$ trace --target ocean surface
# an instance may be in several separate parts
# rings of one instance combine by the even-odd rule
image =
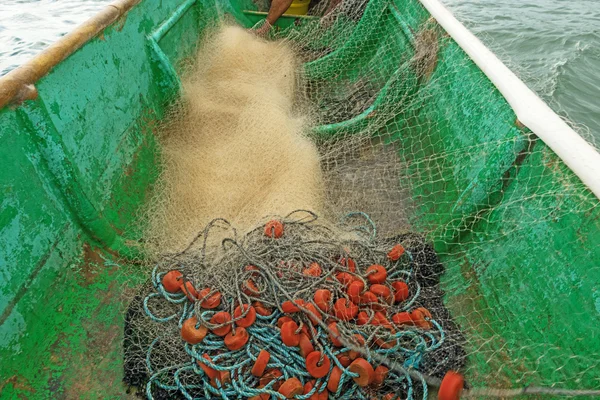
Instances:
[[[593,138],[600,144],[600,0],[442,0],[467,27],[485,43],[558,113],[577,125],[577,129],[587,138]],[[14,68],[105,6],[111,0],[0,0],[0,76]]]

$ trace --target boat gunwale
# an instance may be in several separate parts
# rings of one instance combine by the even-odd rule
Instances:
[[[49,73],[54,67],[74,53],[110,25],[126,14],[143,0],[116,0],[102,9],[93,16],[81,24],[20,66],[0,77],[0,110],[11,104],[18,104],[25,100],[35,99],[38,91],[32,86],[40,79]]]

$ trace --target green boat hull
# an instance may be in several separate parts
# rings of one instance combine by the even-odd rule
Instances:
[[[140,206],[147,201],[159,172],[156,127],[178,90],[179,76],[200,40],[223,12],[249,27],[262,16],[243,12],[253,5],[174,0],[143,1],[109,25],[37,82],[38,98],[0,109],[0,274],[0,398],[124,398],[121,348],[126,294],[147,278],[147,270],[136,266],[140,233],[134,222]],[[476,340],[478,351],[470,355],[468,376],[474,384],[511,387],[530,383],[552,385],[555,381],[574,388],[599,386],[595,362],[578,359],[558,369],[555,360],[600,352],[600,269],[600,210],[597,199],[546,145],[519,124],[513,110],[488,79],[452,39],[439,34],[437,62],[429,82],[420,89],[435,94],[415,112],[400,116],[389,124],[397,127],[398,155],[410,165],[411,194],[418,204],[412,225],[434,243],[447,270],[442,282],[447,304],[465,333]],[[395,0],[384,23],[397,33],[394,53],[381,60],[382,69],[391,77],[398,57],[415,51],[411,32],[417,32],[431,17],[417,0]],[[327,75],[329,68],[353,68],[342,48],[332,57],[307,65],[307,71]],[[332,135],[341,129],[357,129],[368,121],[358,118],[341,126],[319,126],[317,134]],[[506,360],[519,360],[519,369],[504,367]],[[294,17],[282,18],[281,27],[293,26]],[[406,76],[406,82],[417,82],[417,77]],[[567,381],[573,375],[581,379],[577,383]],[[456,108],[449,120],[447,107]],[[483,156],[475,157],[468,149],[474,149]],[[520,317],[534,311],[536,318]],[[541,348],[535,343],[553,343]]]

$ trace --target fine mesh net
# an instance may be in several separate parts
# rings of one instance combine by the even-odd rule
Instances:
[[[328,14],[321,19],[306,19],[286,29],[271,28],[264,40],[236,30],[237,44],[248,51],[240,58],[216,64],[228,74],[207,78],[210,61],[193,72],[183,97],[189,104],[175,112],[162,144],[166,151],[162,189],[149,210],[151,254],[158,260],[149,283],[141,291],[128,310],[125,346],[127,382],[143,386],[145,396],[159,398],[228,398],[260,396],[282,398],[281,385],[291,388],[300,380],[300,399],[326,393],[332,398],[425,398],[452,369],[465,377],[465,395],[509,397],[519,395],[599,395],[600,383],[599,292],[597,200],[542,142],[521,125],[496,89],[416,1],[348,1],[336,5],[319,3],[312,12]],[[394,295],[401,292],[394,284],[405,282],[410,296],[386,301],[385,295],[374,304],[358,304],[357,315],[346,321],[334,312],[337,299],[351,300],[343,272],[372,287],[367,270],[371,265],[383,265],[389,276],[381,283]],[[227,312],[235,319],[236,306],[258,302],[266,309],[247,330],[249,343],[240,350],[229,350],[224,338],[211,332],[222,327],[210,322],[216,312]],[[324,377],[311,376],[301,346],[282,343],[281,317],[291,318],[298,336],[306,335],[322,363],[326,355],[331,365]],[[360,385],[355,370],[341,363],[349,353],[373,366],[387,369],[384,381]],[[163,286],[165,274],[175,270],[196,290],[211,289],[190,303],[185,292],[171,293]],[[206,327],[209,333],[197,345],[181,339],[183,324],[195,316],[194,332]],[[261,349],[270,352],[267,377],[251,373]],[[333,293],[325,312],[317,306],[314,295],[319,288]],[[216,79],[223,83],[196,100],[201,107],[196,116],[186,107]],[[206,169],[231,174],[214,181],[220,189],[207,187]],[[297,313],[283,312],[282,302],[299,299],[306,301]],[[275,239],[276,228],[265,231],[266,221],[282,221],[285,234]],[[201,304],[217,291],[222,302],[214,310]],[[221,149],[223,132],[241,133]],[[387,256],[396,244],[405,250],[396,261]],[[338,323],[340,346],[332,338],[331,322]],[[215,53],[210,44],[201,48],[199,59]],[[318,309],[319,322],[305,308],[310,304]],[[232,103],[227,115],[212,109]],[[183,196],[192,196],[184,208],[176,202]],[[315,263],[319,265],[319,274],[304,273]],[[344,373],[335,386],[334,366]],[[353,341],[356,334],[363,336],[365,347]],[[243,177],[254,172],[268,181]],[[212,207],[205,208],[207,198],[216,194]],[[248,281],[254,282],[259,291],[247,290]],[[173,185],[184,190],[173,198]],[[366,322],[358,318],[358,311],[368,314]],[[344,260],[356,261],[354,272]],[[449,383],[463,386],[459,378]]]

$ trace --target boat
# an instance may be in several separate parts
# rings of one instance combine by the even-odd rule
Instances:
[[[404,82],[403,96],[429,92],[418,110],[390,119],[390,131],[400,136],[397,151],[409,170],[403,176],[414,202],[412,229],[427,236],[447,269],[442,279],[446,304],[475,350],[470,352],[465,377],[473,388],[503,388],[522,395],[530,385],[578,390],[600,388],[600,154],[532,92],[437,0],[371,0],[357,18],[344,21],[353,27],[343,39],[304,64],[308,78],[327,82],[337,70],[351,74],[368,64],[384,79],[372,104],[343,120],[327,121],[313,130],[321,138],[364,129],[397,93],[389,81]],[[132,222],[160,173],[157,161],[159,149],[154,127],[165,117],[181,86],[181,73],[209,28],[225,16],[250,29],[265,18],[265,12],[247,0],[118,0],[20,67],[0,78],[0,339],[0,398],[124,398],[128,395],[122,382],[123,294],[148,278],[146,270],[139,268],[141,231]],[[281,35],[288,35],[315,21],[314,17],[285,15],[276,23]],[[403,68],[398,79],[399,60],[421,54],[423,40],[434,57],[422,56],[420,69]]]

